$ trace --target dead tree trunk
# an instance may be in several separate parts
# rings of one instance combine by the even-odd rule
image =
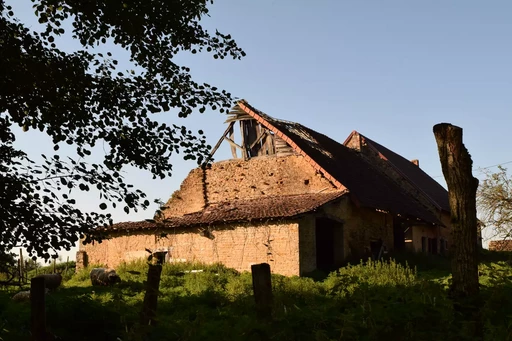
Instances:
[[[448,188],[451,213],[452,241],[451,252],[452,281],[451,294],[454,300],[455,308],[459,311],[466,322],[474,321],[475,325],[474,333],[478,336],[481,332],[478,314],[479,286],[478,267],[478,251],[477,242],[478,238],[476,208],[476,193],[478,185],[478,180],[472,176],[472,162],[471,157],[464,145],[462,139],[463,132],[462,128],[446,123],[434,125],[433,129],[436,140],[443,172]]]

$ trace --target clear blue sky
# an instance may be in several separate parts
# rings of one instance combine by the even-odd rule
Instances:
[[[419,158],[421,168],[444,185],[432,128],[436,123],[448,122],[464,128],[464,141],[473,158],[476,176],[482,178],[478,168],[512,161],[510,142],[512,122],[512,1],[490,1],[456,0],[449,1],[341,0],[298,1],[294,0],[218,0],[211,8],[211,17],[205,20],[205,26],[232,34],[248,54],[242,61],[215,60],[207,54],[195,56],[185,55],[179,57],[179,62],[191,67],[194,78],[225,89],[274,117],[298,122],[342,142],[354,129],[410,159]],[[150,175],[131,170],[126,173],[127,178],[153,198],[167,199],[196,164],[174,159],[174,177],[161,181],[152,181]],[[204,114],[197,113],[184,120],[171,113],[160,118],[168,122],[185,124],[194,129],[204,129],[210,144],[215,144],[225,128],[223,114],[208,112]],[[19,139],[18,145],[36,156],[51,149],[49,141],[36,134],[26,134]],[[17,15],[37,28],[29,0],[7,0],[14,6]],[[113,211],[115,221],[138,220],[152,217],[155,206],[150,210],[127,216],[122,210]],[[79,195],[81,207],[85,210],[95,209],[99,201],[95,194]],[[71,49],[78,46],[69,37],[60,41],[60,48]],[[230,158],[229,148],[225,146],[216,155],[216,159]]]

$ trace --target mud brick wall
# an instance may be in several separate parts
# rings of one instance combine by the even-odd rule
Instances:
[[[171,261],[178,262],[196,262],[213,263],[220,262],[239,271],[249,271],[252,264],[266,262],[270,264],[273,272],[284,275],[299,275],[300,271],[299,260],[299,221],[276,222],[229,225],[221,228],[212,228],[213,240],[200,235],[199,230],[195,229],[168,231],[166,237],[157,237],[159,233],[143,232],[130,234],[126,233],[100,243],[81,245],[80,250],[86,252],[90,265],[101,264],[114,268],[121,263],[143,258],[148,256],[146,248],[151,250],[160,249],[170,250]]]
[[[348,197],[344,197],[341,201],[325,206],[322,211],[327,217],[331,217],[343,221],[343,247],[345,259],[356,259],[364,256],[370,247],[370,242],[381,238],[384,244],[388,250],[392,250],[394,246],[393,229],[393,219],[391,214],[376,211],[375,209],[363,207],[357,207]]]
[[[247,161],[237,159],[213,163],[210,169],[204,170],[197,168],[191,171],[182,184],[179,190],[175,192],[166,204],[162,212],[164,217],[178,216],[202,210],[206,200],[211,203],[241,199],[253,199],[264,196],[301,194],[336,190],[335,186],[314,169],[302,156],[294,155],[285,157],[265,156],[254,158]]]
[[[489,250],[494,251],[512,251],[512,240],[496,240],[494,241],[490,241],[489,244]]]

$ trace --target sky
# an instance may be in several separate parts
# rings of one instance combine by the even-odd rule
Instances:
[[[483,179],[481,168],[512,162],[512,151],[509,146],[512,123],[512,5],[512,1],[434,0],[425,1],[395,0],[319,0],[314,2],[299,0],[217,0],[210,8],[210,16],[204,20],[204,27],[231,34],[248,55],[241,60],[215,60],[208,54],[178,56],[176,61],[191,68],[194,79],[223,88],[273,117],[298,122],[341,142],[355,130],[409,159],[419,159],[421,168],[445,186],[432,128],[436,123],[447,122],[463,128],[465,144],[474,160],[474,176]],[[150,199],[158,198],[166,201],[196,164],[192,161],[184,161],[178,156],[173,159],[174,175],[164,180],[153,180],[150,174],[130,169],[125,172],[126,179],[147,193]],[[204,130],[209,144],[214,145],[225,130],[225,114],[208,111],[202,115],[198,112],[185,119],[179,119],[174,111],[159,116],[158,120]],[[51,141],[43,135],[35,133],[18,134],[17,144],[37,160],[41,153],[51,152]],[[38,25],[29,0],[7,0],[21,20],[37,30]],[[147,210],[127,215],[120,209],[111,211],[115,222],[151,219],[157,207],[156,203]],[[96,193],[78,195],[79,207],[86,211],[95,210],[100,201]],[[125,52],[108,43],[100,48],[114,52],[123,67],[129,68]],[[58,40],[58,47],[70,51],[80,46],[68,36]],[[223,145],[216,155],[215,160],[230,159],[229,146]],[[101,159],[103,153],[100,146],[94,150],[93,158]],[[61,255],[74,259],[76,249]]]

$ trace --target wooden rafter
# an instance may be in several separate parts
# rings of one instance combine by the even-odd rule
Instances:
[[[205,162],[206,165],[213,157],[213,156],[220,146],[224,140],[224,139],[226,136],[232,129],[234,125],[234,122],[231,122],[228,126],[219,140],[210,153],[208,157]]]
[[[250,145],[249,149],[252,149],[267,136],[267,132],[264,130],[262,130],[256,140]]]
[[[243,150],[243,147],[242,147],[236,143],[230,138],[225,136],[224,138],[230,145],[239,149]]]

